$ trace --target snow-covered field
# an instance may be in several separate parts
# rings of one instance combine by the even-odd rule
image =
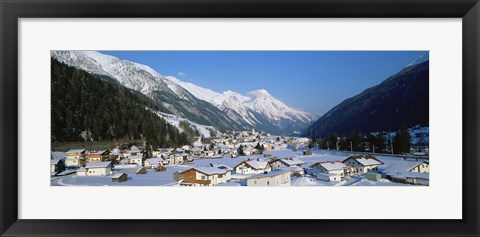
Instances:
[[[282,150],[275,150],[273,151],[265,151],[265,155],[270,153],[271,157],[266,158],[262,155],[245,156],[234,158],[227,157],[211,159],[195,159],[193,163],[187,165],[167,166],[167,171],[155,172],[152,170],[148,169],[146,174],[135,174],[135,170],[139,167],[131,166],[118,166],[114,167],[114,172],[122,172],[128,174],[128,182],[112,183],[112,176],[97,177],[72,175],[51,177],[51,186],[178,186],[178,182],[173,179],[173,174],[177,171],[181,172],[192,167],[196,167],[207,166],[211,164],[222,164],[232,168],[242,161],[247,159],[268,159],[275,156],[279,158],[294,157],[302,160],[307,163],[301,166],[305,168],[315,163],[321,161],[342,161],[353,154],[337,151],[313,150],[313,155],[302,155],[302,151]],[[360,176],[349,176],[345,181],[335,182],[330,182],[318,180],[313,176],[307,175],[304,177],[296,177],[292,176],[292,186],[389,186],[398,186],[403,184],[395,183],[385,179],[382,179],[376,182],[367,180]],[[375,156],[385,164],[378,167],[379,171],[385,170],[388,166],[397,162],[407,162],[398,157],[380,156]],[[224,184],[219,186],[237,186],[244,183],[238,180],[232,180],[231,184]]]

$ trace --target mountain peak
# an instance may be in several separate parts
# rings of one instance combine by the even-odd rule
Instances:
[[[263,89],[258,89],[260,90],[255,90],[248,93],[250,95],[254,97],[272,97],[270,93],[267,90]]]

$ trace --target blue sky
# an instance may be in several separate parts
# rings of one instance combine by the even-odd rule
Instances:
[[[231,90],[246,95],[250,90],[265,89],[272,95],[291,107],[316,114],[323,114],[344,100],[357,94],[370,87],[378,84],[390,76],[396,73],[422,55],[423,59],[428,58],[428,51],[99,51],[119,58],[147,65],[166,76],[174,76],[181,80],[190,82],[220,92]]]

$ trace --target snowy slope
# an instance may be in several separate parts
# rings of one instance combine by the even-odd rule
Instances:
[[[189,123],[191,127],[199,132],[199,134],[206,138],[210,138],[212,136],[211,135],[210,131],[214,131],[217,135],[221,134],[215,127],[211,126],[202,125],[180,117],[170,114],[160,112],[156,111],[155,113],[160,117],[164,119],[170,124],[178,128],[180,132],[183,132],[183,130],[180,126],[180,121],[185,121]]]

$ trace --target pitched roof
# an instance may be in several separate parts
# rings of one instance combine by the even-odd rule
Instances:
[[[57,165],[60,161],[62,159],[52,159],[51,161],[50,159],[50,164],[53,165]]]
[[[261,160],[257,159],[258,160],[247,160],[243,161],[235,166],[234,168],[236,169],[239,166],[243,164],[245,164],[256,170],[261,170],[266,168],[269,162]]]
[[[87,150],[85,149],[72,149],[66,152],[66,154],[68,154],[81,153]]]
[[[346,166],[346,165],[339,161],[325,161],[323,162],[318,162],[310,166],[311,167],[317,166],[317,165],[321,166],[325,169],[329,171],[334,170],[341,170],[345,168]]]
[[[285,163],[286,164],[290,166],[295,165],[301,165],[307,163],[299,159],[295,158],[285,158],[283,159],[279,159],[280,161]]]
[[[134,145],[133,144],[130,148],[130,151],[140,151],[138,147]]]
[[[163,162],[165,160],[162,158],[148,158],[150,159],[146,159],[145,162],[147,162],[151,164],[158,164]]]
[[[85,168],[89,169],[87,168],[105,168],[111,165],[111,162],[88,162],[85,167]]]
[[[250,177],[246,178],[247,180],[250,179],[254,179],[265,178],[278,176],[288,172],[290,172],[290,170],[275,170],[277,171],[273,171],[265,174],[260,174]]]
[[[100,155],[105,153],[106,152],[108,151],[106,150],[99,150],[99,151],[91,153],[90,154],[90,155],[95,154]]]
[[[415,161],[402,161],[404,160],[393,163],[386,168],[382,173],[389,174],[393,174],[405,172],[409,172],[414,168],[422,164],[426,163],[427,162]]]
[[[341,162],[344,162],[349,159],[351,158],[354,159],[364,166],[373,165],[380,165],[385,164],[373,156],[371,155],[366,155],[364,156],[352,156],[348,158]]]
[[[116,173],[113,175],[112,174],[112,178],[119,178],[126,173],[118,172]]]
[[[220,174],[224,174],[228,172],[226,170],[214,167],[195,167],[190,169],[189,169],[182,172],[180,173],[184,173],[192,169],[205,174],[209,175]]]
[[[130,156],[126,159],[143,159],[143,156],[141,155],[132,155],[134,156]]]

